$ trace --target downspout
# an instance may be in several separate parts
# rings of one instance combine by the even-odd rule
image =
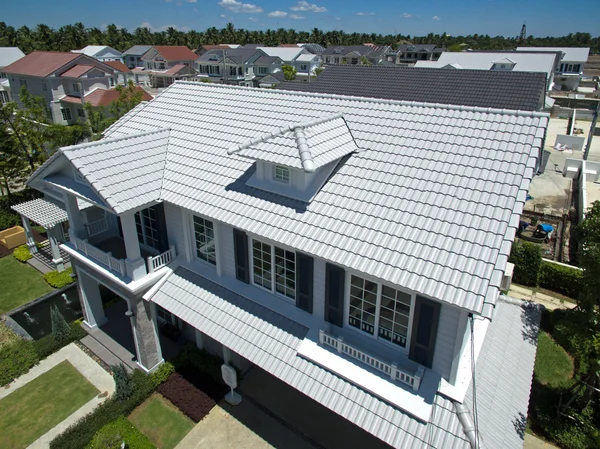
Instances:
[[[467,407],[463,403],[454,402],[454,405],[457,416],[463,428],[463,430],[469,442],[472,449],[478,449],[477,442],[477,436],[475,427],[473,419]]]

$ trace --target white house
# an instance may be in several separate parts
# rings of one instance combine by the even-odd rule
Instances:
[[[571,91],[576,90],[583,76],[584,66],[587,61],[590,48],[554,47],[517,47],[517,51],[536,51],[554,53],[561,52],[561,60],[555,71],[554,80],[556,90],[567,90]]]
[[[0,105],[12,101],[12,97],[10,88],[10,84],[3,69],[7,66],[15,62],[25,56],[23,52],[18,47],[0,47]]]
[[[302,47],[257,47],[269,56],[273,57],[277,57],[281,59],[285,65],[289,65],[293,67],[297,70],[297,76],[301,77],[315,74],[315,69],[321,66],[322,59],[319,55],[311,53],[306,49]]]
[[[32,95],[44,97],[51,116],[50,118],[54,123],[65,124],[72,124],[85,118],[82,97],[97,89],[109,89],[116,84],[114,70],[109,66],[93,58],[81,53],[61,52],[33,52],[4,68],[10,84],[13,99],[20,105],[19,94],[21,87],[25,86]]]
[[[69,254],[77,275],[86,325],[92,329],[106,322],[99,291],[100,283],[126,300],[139,367],[151,372],[163,361],[157,328],[163,321],[179,327],[183,336],[241,368],[253,364],[394,448],[474,448],[478,439],[491,449],[522,446],[535,352],[537,311],[500,295],[500,288],[530,182],[538,165],[548,120],[548,114],[260,89],[207,83],[177,82],[148,104],[136,108],[106,131],[104,140],[60,149],[29,179],[28,184],[65,205],[70,223],[70,241],[61,246]],[[477,359],[477,426],[473,426],[473,365]],[[79,199],[94,206],[80,211]]]
[[[149,45],[135,45],[122,53],[124,62],[127,67],[131,69],[139,67],[142,68],[144,67],[144,63],[141,57],[153,47]]]
[[[123,54],[117,50],[113,49],[112,47],[100,45],[89,45],[84,48],[80,50],[72,50],[73,53],[81,53],[94,58],[100,61],[118,61],[123,62]]]
[[[168,86],[176,80],[187,80],[196,76],[196,71],[194,66],[197,55],[186,46],[154,46],[140,57],[144,65],[143,70],[134,70],[133,73],[137,76],[148,75],[149,83],[152,87],[164,87]]]
[[[204,51],[198,58],[196,62],[196,68],[199,77],[213,79],[229,84],[246,85],[244,86],[252,87],[256,85],[256,80],[270,74],[281,71],[283,62],[279,57],[268,56],[261,50],[249,48],[231,48],[224,46]]]

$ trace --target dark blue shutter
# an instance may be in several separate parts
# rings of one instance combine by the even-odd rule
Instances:
[[[248,248],[248,239],[247,234],[239,230],[235,229],[233,230],[234,246],[235,264],[236,278],[242,282],[249,283],[249,271]]]
[[[327,262],[326,267],[325,305],[325,320],[337,326],[342,327],[343,325],[344,299],[345,283],[345,270],[338,266],[328,263]]]
[[[441,304],[430,300],[420,296],[416,297],[409,356],[411,359],[431,369],[435,349],[435,345],[437,334]]]
[[[169,243],[168,238],[166,221],[164,211],[164,207],[163,203],[160,203],[154,206],[153,206],[157,221],[157,227],[159,238],[159,248],[157,248],[161,254],[169,249]]]
[[[307,255],[297,252],[296,253],[296,270],[297,274],[296,285],[296,306],[310,313],[313,313],[313,283],[314,259]]]

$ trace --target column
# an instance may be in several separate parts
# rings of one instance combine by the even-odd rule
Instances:
[[[134,280],[138,280],[147,274],[145,262],[141,255],[136,226],[134,212],[127,212],[120,216],[124,241],[127,257],[125,261],[127,273],[127,276]]]
[[[46,230],[50,244],[52,255],[52,260],[58,272],[64,271],[64,265],[63,260],[60,254],[59,245],[59,240],[62,236],[62,229],[60,229],[61,224],[60,223]]]
[[[78,288],[83,310],[84,318],[84,322],[89,328],[93,328],[101,326],[107,322],[101,298],[99,286],[98,282],[76,266],[74,268],[78,278]]]
[[[196,344],[199,349],[204,349],[204,334],[200,331],[197,329],[195,329],[195,334]]]
[[[29,219],[23,215],[21,215],[21,218],[26,237],[26,244],[29,249],[31,254],[37,253],[38,251],[35,240],[33,235],[33,231],[31,227]]]
[[[78,206],[76,197],[72,195],[67,195],[65,204],[67,212],[70,226],[69,231],[70,240],[72,243],[77,236],[77,238],[86,239],[87,237],[87,232],[85,229],[83,218]]]
[[[158,335],[158,328],[155,320],[152,315],[153,308],[151,303],[140,298],[138,299],[133,298],[129,302],[133,309],[130,314],[132,329],[136,346],[136,351],[137,363],[144,371],[149,372],[153,371],[157,366],[163,362],[162,352]]]

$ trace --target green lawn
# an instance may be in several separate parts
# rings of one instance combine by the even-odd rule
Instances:
[[[45,281],[42,274],[28,264],[19,262],[12,256],[7,256],[0,259],[0,282],[2,286],[0,289],[0,314],[7,312],[19,306],[35,299],[53,290]]]
[[[159,394],[155,393],[141,405],[133,411],[129,418],[135,425],[142,432],[160,449],[172,449],[181,441],[194,426],[193,422],[168,401]]]
[[[97,389],[67,361],[65,361],[15,391],[0,401],[0,437],[3,447],[18,449],[27,447],[38,438],[73,413],[99,393]]]
[[[548,333],[540,331],[538,339],[538,343],[534,371],[536,379],[540,384],[552,387],[565,387],[569,385],[574,371],[573,361],[566,351],[560,345],[556,343]]]

